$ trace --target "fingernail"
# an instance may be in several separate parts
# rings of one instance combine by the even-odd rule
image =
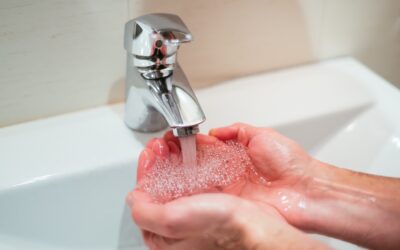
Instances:
[[[142,165],[145,170],[147,170],[149,166],[150,162],[149,155],[148,157],[148,153],[145,149],[142,153],[143,154],[141,158],[140,156],[140,160],[139,165]]]
[[[215,133],[215,129],[211,129],[210,131],[209,129],[209,135],[213,136]]]
[[[198,134],[197,141],[201,142],[202,143],[212,144],[218,141],[219,140],[215,137],[210,135],[211,136],[206,135]]]
[[[153,152],[154,152],[159,156],[163,155],[162,154],[162,147],[163,147],[159,141],[157,140],[153,145]]]
[[[167,155],[168,150],[168,146],[167,145],[162,143],[158,140],[153,144],[153,152],[155,152],[155,154],[162,157],[166,157]]]
[[[238,141],[243,144],[246,145],[248,144],[248,137],[246,135],[246,130],[243,128],[239,128],[237,138]]]

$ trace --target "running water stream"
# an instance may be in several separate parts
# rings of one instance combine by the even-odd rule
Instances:
[[[179,139],[181,147],[182,160],[183,166],[192,167],[196,166],[196,158],[197,160],[196,151],[196,136],[194,135],[188,135],[190,136],[179,137]]]

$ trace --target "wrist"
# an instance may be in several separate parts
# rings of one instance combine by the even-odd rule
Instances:
[[[349,222],[355,218],[352,216],[359,212],[359,207],[353,204],[356,204],[368,202],[368,196],[363,195],[351,186],[344,177],[351,171],[335,167],[314,159],[303,179],[299,184],[297,189],[301,195],[304,204],[297,212],[298,222],[297,227],[306,231],[324,234],[336,237],[347,229],[347,227],[356,227]]]
[[[244,242],[243,243],[244,249],[281,249],[290,250],[301,249],[314,250],[331,249],[318,241],[312,238],[308,235],[289,224],[279,215],[277,217],[262,213],[257,215],[253,212],[254,220],[246,218],[242,229]]]
[[[274,205],[274,206],[285,219],[292,225],[303,230],[309,231],[313,231],[312,229],[315,222],[315,211],[323,199],[323,195],[317,194],[321,188],[319,184],[321,179],[327,178],[326,176],[327,166],[323,163],[313,159],[310,163],[303,167],[304,171],[285,180],[275,183],[273,187],[268,191],[267,202]]]
[[[370,248],[382,248],[384,244],[376,239],[386,239],[388,246],[395,241],[398,234],[392,232],[400,232],[400,228],[398,224],[392,222],[399,214],[399,210],[392,205],[393,195],[390,191],[391,182],[380,177],[360,173],[349,170],[336,167],[316,160],[301,187],[301,192],[307,205],[305,209],[299,211],[300,218],[298,227],[304,230],[322,234],[337,238]]]
[[[328,218],[335,218],[329,205],[330,202],[335,200],[332,193],[331,186],[326,183],[332,183],[333,179],[331,171],[332,171],[331,167],[324,163],[314,159],[313,162],[309,166],[307,171],[296,188],[302,198],[302,206],[298,206],[296,217],[296,226],[306,231],[321,233],[321,226],[330,225],[326,220]]]

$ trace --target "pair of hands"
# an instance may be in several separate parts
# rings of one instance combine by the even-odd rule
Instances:
[[[230,188],[219,193],[206,193],[181,198],[165,204],[159,204],[153,203],[147,194],[136,189],[128,195],[127,201],[131,208],[133,219],[142,230],[145,242],[152,249],[326,249],[323,245],[313,240],[290,224],[301,228],[305,219],[304,213],[309,205],[309,200],[305,192],[309,177],[319,163],[311,157],[299,146],[294,142],[271,129],[254,127],[243,124],[235,124],[231,126],[211,130],[209,135],[197,135],[197,144],[222,144],[227,140],[236,140],[248,148],[248,153],[262,181],[255,181],[247,180],[239,185]],[[140,155],[138,169],[138,182],[151,168],[157,158],[166,158],[175,156],[180,154],[179,141],[170,133],[166,133],[163,138],[151,140]]]

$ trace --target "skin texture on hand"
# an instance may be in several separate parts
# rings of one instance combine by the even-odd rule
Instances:
[[[329,249],[320,243],[310,238],[305,234],[289,225],[278,215],[273,213],[265,213],[265,209],[260,207],[253,203],[231,195],[223,194],[200,194],[181,198],[165,204],[157,204],[147,200],[147,196],[139,191],[133,191],[128,198],[131,205],[133,218],[137,225],[141,228],[146,245],[151,249],[165,249],[184,250],[191,249],[195,250],[210,249],[246,249],[263,250],[274,249],[278,250],[317,249]]]
[[[197,135],[197,144],[214,144],[229,140],[236,140],[248,148],[248,153],[257,171],[257,176],[223,190],[223,194],[204,194],[181,198],[166,204],[154,204],[146,194],[137,190],[131,193],[128,200],[132,207],[132,214],[135,221],[143,230],[146,243],[154,249],[325,249],[322,245],[286,224],[286,221],[302,230],[319,233],[352,242],[372,249],[400,249],[400,179],[368,175],[338,168],[318,161],[310,156],[296,143],[271,129],[254,127],[243,124],[235,124],[230,126],[211,130],[209,136]],[[164,138],[151,140],[140,156],[138,170],[138,179],[142,178],[152,167],[157,157],[175,157],[180,154],[179,142],[171,133],[167,133]],[[306,242],[302,246],[299,242]]]
[[[369,175],[339,168],[318,161],[309,156],[298,144],[270,129],[258,128],[243,124],[235,124],[231,126],[212,130],[210,134],[222,140],[236,139],[248,147],[248,152],[254,164],[262,173],[268,181],[264,187],[258,185],[248,192],[248,196],[271,205],[290,223],[303,230],[314,232],[338,238],[363,246],[374,249],[400,249],[400,179]]]
[[[228,127],[219,128],[211,130],[209,134],[223,141],[234,139],[248,147],[248,153],[254,165],[266,182],[250,182],[241,192],[240,196],[266,204],[271,205],[279,211],[289,223],[298,227],[302,227],[304,211],[307,207],[308,200],[304,193],[304,187],[309,181],[309,177],[314,168],[319,162],[314,159],[310,156],[295,142],[283,136],[272,129],[266,128],[259,128],[239,123]]]
[[[127,201],[131,207],[133,219],[142,230],[146,244],[152,249],[329,249],[288,224],[275,208],[264,202],[252,199],[247,192],[253,188],[248,185],[255,185],[251,182],[241,183],[222,191],[223,193],[214,193],[200,194],[181,198],[165,204],[157,204],[153,202],[148,194],[136,189],[128,196]],[[149,142],[139,158],[138,175],[138,182],[154,164],[156,158],[175,157],[180,153],[178,141],[171,133],[167,133],[163,139],[155,139]],[[202,135],[197,135],[197,144],[213,144],[222,142],[215,137]]]
[[[348,170],[335,167],[324,163],[320,163],[318,168],[315,169],[312,178],[304,192],[309,199],[309,206],[307,211],[303,217],[302,228],[306,230],[312,231],[338,238],[372,249],[400,249],[400,179],[378,176],[355,172]]]

